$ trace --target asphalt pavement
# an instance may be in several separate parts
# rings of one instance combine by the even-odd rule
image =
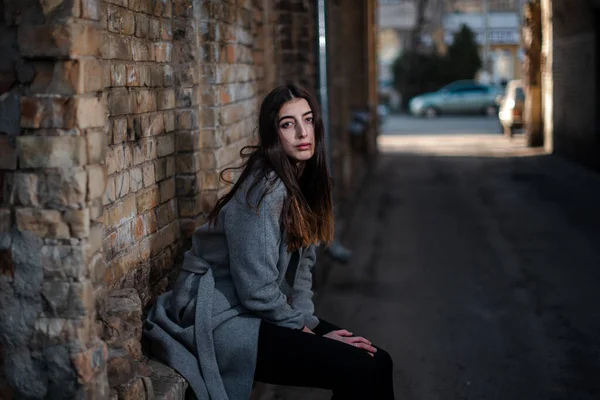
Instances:
[[[354,251],[350,264],[332,266],[327,283],[319,295],[317,314],[373,341],[390,352],[395,362],[395,387],[398,400],[497,399],[600,400],[600,175],[561,158],[526,148],[522,136],[511,140],[494,131],[479,128],[492,125],[491,117],[424,121],[439,126],[437,130],[421,126],[410,118],[402,117],[395,121],[414,122],[388,126],[379,140],[381,153],[376,167],[358,196],[355,211],[345,225],[343,243]],[[274,387],[268,397],[275,399],[329,399],[330,393],[322,390]]]

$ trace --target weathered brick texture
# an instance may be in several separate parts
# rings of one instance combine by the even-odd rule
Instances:
[[[261,98],[274,86],[290,82],[301,83],[313,91],[316,87],[316,53],[315,2],[303,0],[222,1],[218,0],[28,0],[7,2],[0,13],[0,205],[0,291],[14,302],[0,308],[0,353],[9,367],[0,370],[0,397],[73,397],[141,399],[158,395],[148,377],[163,379],[166,374],[143,370],[140,340],[142,309],[167,288],[168,275],[183,252],[186,240],[205,218],[219,196],[229,189],[219,176],[226,168],[238,165],[241,148],[255,142],[256,117]],[[353,61],[343,71],[362,63],[360,45],[339,54]],[[345,21],[347,35],[360,21],[360,3],[356,2],[356,13]],[[364,104],[349,102],[340,82],[335,100],[346,106]],[[168,378],[176,384],[168,396],[180,395],[184,387],[180,380]],[[343,115],[336,114],[335,125],[343,142]],[[17,326],[7,327],[1,323],[22,313]],[[363,97],[362,85],[351,90],[350,97]],[[361,69],[351,79],[362,79],[366,73]],[[230,180],[238,174],[229,170],[225,175]],[[342,83],[351,85],[348,73]],[[32,353],[45,355],[34,360]]]
[[[106,99],[103,93],[105,75],[102,63],[97,58],[100,48],[101,35],[96,22],[99,17],[97,1],[56,0],[52,1],[5,2],[0,19],[0,51],[3,55],[0,68],[0,179],[2,190],[0,201],[0,290],[7,300],[0,304],[0,345],[4,368],[0,375],[0,398],[83,398],[91,392],[98,399],[109,397],[109,387],[106,373],[107,347],[99,338],[96,317],[97,294],[101,291],[104,262],[101,243],[102,227],[96,222],[102,212],[100,201],[106,189],[105,159],[106,155]]]

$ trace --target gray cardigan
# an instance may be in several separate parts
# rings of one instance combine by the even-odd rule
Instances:
[[[315,262],[315,245],[288,254],[280,223],[282,204],[288,191],[278,178],[274,190],[263,199],[258,210],[247,207],[246,198],[252,179],[247,179],[232,199],[220,210],[215,227],[204,225],[195,231],[192,238],[192,247],[185,255],[181,270],[172,290],[159,296],[144,324],[144,334],[150,341],[153,355],[179,372],[188,382],[199,399],[226,400],[249,399],[256,363],[258,333],[261,320],[292,329],[313,328],[318,324],[312,300],[312,268]],[[262,178],[257,187],[250,192],[250,203],[255,206],[267,183],[267,178]]]

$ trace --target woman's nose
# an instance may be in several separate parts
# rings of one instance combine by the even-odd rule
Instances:
[[[296,132],[297,136],[301,138],[306,136],[307,134],[305,125],[301,123],[296,125],[297,127]]]

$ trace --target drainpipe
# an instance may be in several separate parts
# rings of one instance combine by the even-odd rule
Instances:
[[[326,0],[317,0],[318,38],[319,81],[319,98],[321,107],[322,119],[324,131],[327,161],[330,172],[333,176],[333,167],[332,150],[329,121],[329,107],[327,69],[327,49]],[[330,257],[335,260],[343,263],[348,262],[351,256],[351,251],[347,249],[339,243],[335,237],[332,243],[327,249],[327,252]],[[336,214],[334,209],[334,219]]]

